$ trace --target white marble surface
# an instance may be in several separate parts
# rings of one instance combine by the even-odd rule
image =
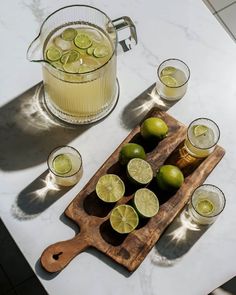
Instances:
[[[122,294],[151,295],[161,294],[166,295],[204,295],[236,274],[236,245],[236,221],[235,217],[236,207],[235,188],[236,166],[236,143],[235,124],[236,94],[235,73],[236,57],[235,44],[201,1],[191,0],[168,1],[154,0],[149,1],[135,0],[107,1],[109,0],[83,1],[104,10],[112,19],[127,14],[135,21],[140,43],[134,50],[118,57],[118,77],[122,88],[119,103],[111,115],[97,125],[76,130],[64,129],[46,121],[40,114],[32,96],[38,87],[28,90],[42,79],[40,65],[29,63],[25,57],[27,47],[36,34],[43,19],[54,10],[68,3],[68,1],[24,0],[5,1],[1,6],[0,25],[1,44],[0,99],[0,174],[1,178],[0,193],[0,211],[1,217],[25,256],[50,295],[81,294],[118,295]],[[119,143],[128,133],[131,126],[123,114],[128,105],[155,81],[156,67],[163,60],[170,57],[176,57],[185,60],[191,70],[191,77],[187,94],[184,98],[169,110],[170,114],[187,124],[196,117],[204,116],[212,118],[219,124],[222,136],[220,142],[228,153],[209,177],[207,182],[216,184],[224,191],[227,199],[227,205],[223,213],[212,227],[204,233],[191,249],[170,267],[153,264],[154,248],[135,273],[129,276],[112,262],[94,251],[88,251],[75,258],[61,273],[54,277],[43,274],[37,262],[45,247],[57,241],[71,238],[74,233],[73,229],[61,221],[60,217],[65,208]],[[50,149],[62,143],[72,145],[80,150],[84,163],[84,175],[80,183],[75,186],[56,201],[41,190],[41,199],[36,199],[29,191],[40,189],[38,185],[25,189],[46,170],[46,156]],[[128,119],[134,114],[130,109]]]

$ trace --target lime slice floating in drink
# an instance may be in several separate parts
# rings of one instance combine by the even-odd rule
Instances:
[[[196,210],[199,211],[197,212],[203,215],[209,215],[213,213],[214,209],[214,204],[208,199],[201,199],[197,202],[196,206]]]
[[[74,40],[75,36],[76,38],[77,32],[75,29],[71,28],[68,28],[66,29],[62,32],[61,37],[63,40],[70,41]]]
[[[94,48],[95,49],[92,45],[92,47],[89,47],[86,52],[87,52],[88,55],[92,56],[94,52]]]
[[[150,164],[146,161],[142,159],[138,158],[134,158],[130,160],[127,166],[127,172],[129,179],[135,183],[145,185],[149,183],[152,180],[153,176],[153,171]]]
[[[159,202],[157,196],[150,190],[146,188],[142,188],[142,189],[137,190],[134,197],[134,204],[137,211],[142,217],[150,218],[154,216],[158,213],[159,209]]]
[[[49,61],[56,61],[60,59],[62,55],[61,50],[59,50],[59,49],[55,47],[51,47],[47,50],[46,55],[46,56]]]
[[[195,136],[198,137],[207,133],[209,129],[207,126],[203,125],[196,125],[194,126],[193,127],[193,131]]]
[[[125,186],[123,182],[120,178],[120,177],[114,174],[106,174],[99,178],[99,179],[96,186],[96,192],[98,197],[105,202],[115,202],[122,198],[124,196],[125,190]]]
[[[78,70],[78,73],[86,73],[94,69],[91,65],[83,64],[81,65],[80,66]]]
[[[78,51],[74,50],[70,50],[68,51],[62,55],[61,59],[60,59],[63,65],[64,64],[71,63],[77,61],[79,59],[80,55]]]
[[[109,53],[109,48],[107,46],[101,45],[102,46],[97,46],[94,50],[93,55],[98,58],[101,58],[107,56]]]
[[[112,210],[110,217],[110,223],[113,229],[117,232],[121,234],[126,234],[132,232],[137,226],[139,222],[139,218],[138,215],[134,209],[134,208],[129,205],[119,205]]]
[[[75,37],[74,42],[76,46],[82,49],[86,49],[90,47],[92,45],[92,41],[88,35],[84,34],[80,34]]]
[[[69,156],[65,154],[58,154],[54,159],[52,165],[54,170],[56,174],[60,174],[63,175],[69,173],[72,169],[72,164],[71,160]]]
[[[78,73],[80,65],[79,61],[78,61],[71,63],[67,63],[63,65],[64,72],[65,71],[68,73]]]
[[[166,67],[161,71],[161,75],[164,76],[169,75],[173,75],[177,70],[175,67],[169,66],[167,67]]]
[[[176,79],[171,76],[167,75],[163,76],[161,76],[161,80],[165,85],[170,87],[174,87],[178,86],[178,81],[177,83]]]

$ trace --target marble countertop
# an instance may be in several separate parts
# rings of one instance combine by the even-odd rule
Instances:
[[[118,77],[121,89],[119,102],[114,111],[104,120],[98,124],[74,129],[63,128],[40,111],[35,98],[41,90],[42,75],[40,65],[28,62],[25,57],[27,48],[38,32],[40,25],[45,17],[58,8],[69,4],[66,0],[53,1],[39,0],[15,0],[5,2],[1,5],[0,26],[1,43],[0,100],[0,175],[1,179],[0,192],[0,215],[24,255],[50,295],[80,294],[87,295],[97,294],[108,295],[132,294],[139,295],[181,295],[204,295],[235,275],[236,247],[236,199],[234,195],[236,172],[236,136],[235,129],[236,89],[235,78],[236,52],[234,43],[200,0],[188,0],[170,1],[156,0],[121,0],[117,1],[99,0],[84,0],[85,4],[93,5],[104,11],[113,19],[125,15],[130,16],[135,23],[139,39],[138,45],[131,51],[118,56]],[[205,232],[197,235],[193,228],[188,228],[187,235],[180,234],[182,240],[178,239],[178,217],[133,275],[128,273],[103,255],[91,249],[79,255],[58,275],[48,275],[41,270],[38,260],[43,250],[52,243],[71,238],[77,229],[63,217],[63,211],[75,196],[144,114],[147,89],[155,82],[157,65],[163,60],[171,57],[180,58],[188,64],[191,70],[191,76],[187,93],[184,98],[167,111],[182,122],[186,124],[198,117],[209,117],[217,122],[221,130],[220,145],[226,149],[226,155],[206,181],[220,187],[226,195],[227,203],[225,210],[215,223]],[[46,157],[51,149],[61,144],[69,144],[80,150],[83,158],[84,172],[82,180],[72,189],[58,193],[47,191],[44,180],[47,173]],[[168,261],[159,258],[168,257]],[[69,5],[77,2],[71,0]],[[97,138],[101,139],[97,145]],[[138,108],[142,103],[144,107]]]

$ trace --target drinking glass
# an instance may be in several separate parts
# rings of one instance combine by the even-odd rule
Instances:
[[[198,118],[193,121],[192,121],[188,127],[187,134],[184,147],[189,154],[195,158],[204,158],[208,156],[215,148],[215,147],[219,140],[220,136],[220,131],[218,126],[213,120],[206,118]]]
[[[225,208],[226,200],[223,192],[219,188],[214,185],[208,184],[204,184],[195,189],[192,195],[188,208],[188,212],[193,221],[197,223],[205,225],[213,223],[224,209]]]
[[[185,94],[187,90],[187,86],[190,75],[190,70],[188,66],[182,61],[178,59],[172,58],[173,59],[168,59],[162,62],[159,66],[157,72],[157,77],[156,90],[160,97],[168,101],[176,101],[182,98]]]
[[[62,186],[70,186],[74,185],[79,181],[82,176],[82,159],[80,153],[74,148],[70,146],[62,146],[54,149],[49,155],[47,162],[49,170],[52,176],[55,183]]]

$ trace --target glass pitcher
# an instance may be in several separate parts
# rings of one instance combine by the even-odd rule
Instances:
[[[91,6],[83,5],[71,5],[59,9],[47,17],[40,28],[40,33],[30,45],[27,52],[27,57],[29,61],[42,63],[45,103],[50,112],[62,120],[74,124],[85,124],[94,122],[106,116],[115,107],[119,94],[119,88],[116,73],[117,45],[120,44],[123,51],[131,50],[132,46],[137,44],[137,38],[135,26],[129,17],[122,17],[112,21],[105,13],[98,9]],[[118,33],[122,30],[126,34],[126,38],[122,40],[118,40]],[[63,36],[63,32],[69,27],[68,34]],[[95,66],[87,61],[96,62]],[[103,60],[104,54],[110,54]],[[74,66],[74,61],[79,67]],[[108,47],[104,46],[105,42]],[[73,64],[69,61],[72,60]]]

